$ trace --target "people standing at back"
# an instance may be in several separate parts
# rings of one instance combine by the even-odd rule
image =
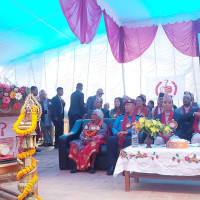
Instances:
[[[85,114],[84,105],[84,94],[82,92],[83,88],[83,84],[79,83],[78,83],[76,87],[76,91],[73,93],[72,93],[70,101],[70,106],[68,114],[69,118],[69,130],[70,132],[73,127],[76,121],[77,120],[82,119],[83,115]]]
[[[114,110],[113,108],[110,112],[110,116],[108,117],[113,118],[117,118],[119,115],[124,114],[125,110],[124,111],[124,106],[123,99],[119,97],[117,97],[116,99],[115,97],[114,103],[114,107],[115,105]]]
[[[49,146],[53,146],[53,123],[50,114],[51,105],[52,105],[51,99],[48,99],[47,96],[46,92],[43,90],[41,90],[40,93],[40,102],[42,109],[42,114],[40,124],[44,140],[44,142],[40,145],[38,146],[42,146],[46,147]]]
[[[56,96],[52,98],[52,103],[51,114],[53,121],[53,122],[55,126],[55,148],[58,148],[59,143],[59,136],[61,136],[63,134],[64,130],[64,111],[65,103],[61,96],[63,96],[63,89],[62,87],[58,87],[57,90],[57,94]]]
[[[90,117],[92,113],[95,109],[95,101],[97,98],[101,98],[104,93],[102,89],[100,88],[99,88],[96,93],[96,95],[88,97],[86,108],[87,108],[87,113],[88,117]]]

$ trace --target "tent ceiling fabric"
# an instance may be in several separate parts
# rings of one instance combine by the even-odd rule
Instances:
[[[45,50],[68,44],[73,41],[77,41],[77,39],[71,31],[65,18],[63,14],[58,0],[50,0],[52,1],[44,0],[27,0],[29,1],[21,0],[6,0],[1,2],[0,11],[0,65],[4,65],[13,60],[27,55],[45,51]],[[104,28],[104,23],[101,22],[97,34],[105,33]]]
[[[150,26],[154,24],[158,24],[160,20],[164,24],[168,23],[172,23],[176,21],[181,22],[184,20],[188,21],[191,20],[195,20],[200,17],[200,0],[175,0],[177,1],[171,0],[162,0],[162,4],[160,0],[127,0],[123,1],[119,0],[96,0],[100,7],[106,10],[107,14],[114,18],[119,17],[115,20],[118,25],[118,20],[123,24],[134,26]]]
[[[44,51],[48,49],[68,44],[73,41],[78,40],[71,31],[63,14],[58,0],[27,0],[29,1],[21,0],[5,0],[1,2],[0,11],[0,64],[3,65],[15,59],[31,54]],[[164,17],[194,12],[188,17],[198,17],[200,8],[200,0],[178,0],[174,1],[170,0],[163,0],[162,4],[157,0],[127,0],[123,1],[119,0],[97,0],[97,2],[104,3],[111,14],[113,16],[123,23],[140,22],[147,20],[151,21],[158,17]],[[103,20],[102,19],[96,35],[105,34],[105,29]]]

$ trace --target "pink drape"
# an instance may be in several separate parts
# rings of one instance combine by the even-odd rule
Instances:
[[[105,11],[104,12],[104,18],[106,29],[107,35],[110,45],[113,54],[116,60],[120,63],[124,63],[129,62],[139,57],[140,56],[148,49],[152,42],[155,37],[157,30],[157,26],[146,27],[132,28],[125,27],[127,26],[120,27],[115,23],[111,17],[107,15]]]
[[[102,14],[102,12],[100,8],[94,0],[60,0],[60,4],[64,15],[72,31],[82,44],[85,43],[90,43],[93,39],[96,34],[101,18]]]
[[[107,35],[110,45],[112,52],[116,60],[120,63],[124,63],[132,61],[140,56],[148,49],[155,37],[158,27],[154,25],[150,27],[129,28],[125,26],[120,27],[115,23],[111,17],[107,15],[104,10],[104,18],[106,29]],[[102,12],[100,8],[95,0],[59,0],[63,12],[73,33],[79,39],[81,43],[90,43],[93,39],[95,35],[99,25],[102,14]],[[198,35],[200,28],[200,20],[195,20],[197,21],[193,21],[171,24],[163,25],[164,30],[167,36],[175,48],[184,54],[190,56],[199,56]]]
[[[194,56],[199,56],[199,55],[198,34],[200,29],[200,20],[195,20],[197,21],[191,21],[171,24],[163,25],[163,28],[167,36],[174,47],[182,53],[186,55],[196,57]]]

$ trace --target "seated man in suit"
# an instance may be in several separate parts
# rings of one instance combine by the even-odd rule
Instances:
[[[138,120],[140,116],[136,115],[135,108],[136,110],[136,102],[134,99],[130,99],[125,102],[125,114],[118,116],[116,120],[112,129],[114,136],[109,137],[107,141],[107,159],[109,167],[109,168],[107,171],[107,175],[112,175],[114,171],[115,165],[117,161],[118,155],[118,148],[120,147],[124,148],[131,145],[131,129],[133,125],[134,122]]]
[[[195,107],[194,107],[190,104],[192,104],[192,98],[191,93],[188,92],[184,92],[183,101],[183,106],[180,107],[175,110],[175,112],[186,116],[182,116],[182,118],[190,115],[192,118],[193,113],[197,111],[199,109]],[[185,139],[189,141],[191,140],[193,132],[194,132],[193,127],[193,118],[189,119],[188,120],[183,122],[183,125],[181,138]],[[189,114],[186,113],[190,113],[191,114]],[[186,115],[184,114],[188,114],[187,115]]]
[[[102,109],[103,99],[101,98],[97,98],[95,101],[95,109],[93,111],[97,109],[101,110],[103,112],[104,116],[104,118],[109,118],[109,111],[103,108]],[[91,118],[91,114],[90,116],[87,117]]]
[[[184,114],[182,115],[178,113],[173,111],[173,100],[171,96],[166,94],[163,98],[163,112],[155,117],[155,119],[159,119],[161,122],[162,123],[167,125],[168,124],[172,130],[172,133],[165,135],[163,135],[159,133],[157,138],[155,139],[154,144],[163,144],[167,142],[167,141],[171,139],[175,136],[178,138],[182,138],[187,139],[185,138],[185,134],[183,131],[183,126],[184,122],[188,121],[192,121],[194,117],[192,116],[199,116],[199,114],[200,113],[196,112]],[[192,137],[187,135],[187,137]]]
[[[193,129],[194,131],[193,135],[191,139],[191,143],[200,143],[200,108],[196,108],[198,109],[196,114],[194,113],[193,125]]]
[[[95,100],[98,98],[102,98],[103,93],[104,95],[103,89],[99,88],[96,93],[96,95],[88,97],[86,108],[87,110],[87,114],[90,119],[91,114],[95,109]]]

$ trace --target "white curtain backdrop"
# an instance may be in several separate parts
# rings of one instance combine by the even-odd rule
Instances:
[[[71,94],[75,89],[77,83],[80,82],[84,85],[85,102],[90,95],[95,95],[97,89],[102,88],[105,93],[103,97],[105,103],[107,102],[111,104],[111,109],[113,106],[114,97],[122,97],[124,93],[122,73],[122,64],[117,63],[112,54],[106,35],[97,37],[90,45],[81,45],[76,42],[69,45],[49,50],[42,53],[29,56],[12,61],[6,66],[0,66],[0,82],[10,84],[15,84],[19,86],[30,86],[35,85],[40,89],[38,90],[45,89],[51,99],[56,93],[56,88],[60,86],[64,88],[64,95],[63,97],[66,102],[66,108],[69,108]],[[199,58],[195,57],[195,58],[184,55],[174,48],[163,31],[162,26],[159,26],[157,34],[149,49],[139,58],[129,63],[124,64],[124,74],[126,95],[135,98],[140,94],[146,94],[146,85],[152,83],[146,83],[148,77],[169,76],[174,76],[182,74],[185,74],[185,89],[194,93],[196,101],[198,101],[200,97],[200,86],[199,82],[200,78]],[[181,100],[175,102],[179,107],[181,104]],[[146,100],[150,100],[148,96]]]

